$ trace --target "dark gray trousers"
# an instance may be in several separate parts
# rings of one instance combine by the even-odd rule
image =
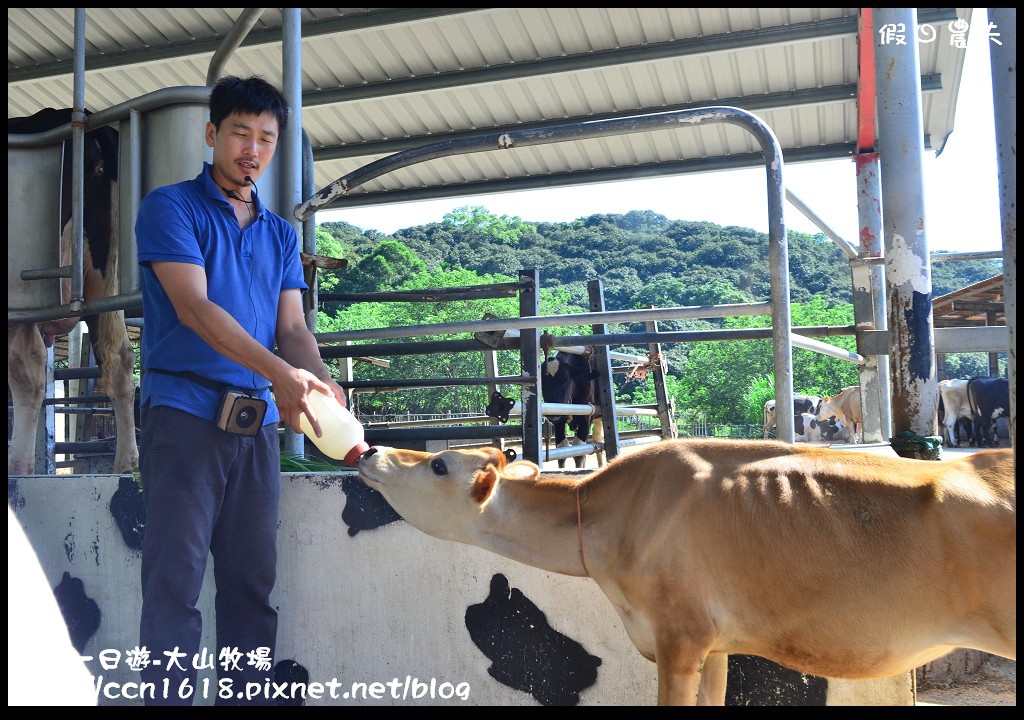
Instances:
[[[141,480],[147,516],[141,561],[142,605],[139,648],[148,649],[150,664],[141,670],[141,682],[155,684],[155,698],[145,697],[147,704],[192,704],[205,695],[224,705],[242,702],[247,683],[260,683],[272,678],[278,616],[269,599],[276,580],[276,540],[280,486],[280,448],[276,424],[267,424],[257,436],[247,437],[221,431],[211,422],[174,408],[159,406],[143,409],[140,455]],[[197,606],[209,555],[214,562],[216,629],[216,648],[200,648],[203,619]],[[197,668],[203,661],[203,652],[216,663],[219,687],[196,688]]]

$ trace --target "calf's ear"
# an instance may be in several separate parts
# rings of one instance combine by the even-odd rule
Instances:
[[[521,460],[510,464],[504,469],[503,476],[508,479],[513,480],[538,480],[540,473],[540,467],[531,461]]]
[[[477,471],[474,477],[470,494],[473,501],[480,505],[482,510],[489,500],[493,493],[499,479],[499,470],[494,464],[488,464],[486,468]]]

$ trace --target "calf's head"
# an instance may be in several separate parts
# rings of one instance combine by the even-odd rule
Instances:
[[[840,413],[835,397],[825,396],[819,405],[816,414],[817,420],[824,423],[829,421],[830,418],[836,418]]]
[[[381,493],[396,512],[417,529],[438,538],[452,540],[460,539],[497,494],[502,481],[512,479],[536,479],[540,472],[538,466],[528,461],[520,461],[508,464],[505,456],[498,448],[489,447],[441,451],[437,453],[377,446],[374,451],[363,456],[358,467],[360,477],[367,486]]]

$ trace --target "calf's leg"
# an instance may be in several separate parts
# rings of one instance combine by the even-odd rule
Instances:
[[[35,473],[35,448],[39,417],[45,396],[46,370],[46,347],[38,328],[34,323],[8,323],[8,381],[13,400],[14,425],[9,448],[8,475],[26,475]]]

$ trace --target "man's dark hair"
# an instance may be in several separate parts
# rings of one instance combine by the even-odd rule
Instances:
[[[290,114],[290,109],[285,98],[281,92],[261,76],[254,75],[244,79],[234,76],[227,76],[218,81],[212,91],[209,102],[210,120],[219,131],[222,120],[234,113],[258,115],[268,112],[275,116],[278,122],[279,134],[283,134]]]

